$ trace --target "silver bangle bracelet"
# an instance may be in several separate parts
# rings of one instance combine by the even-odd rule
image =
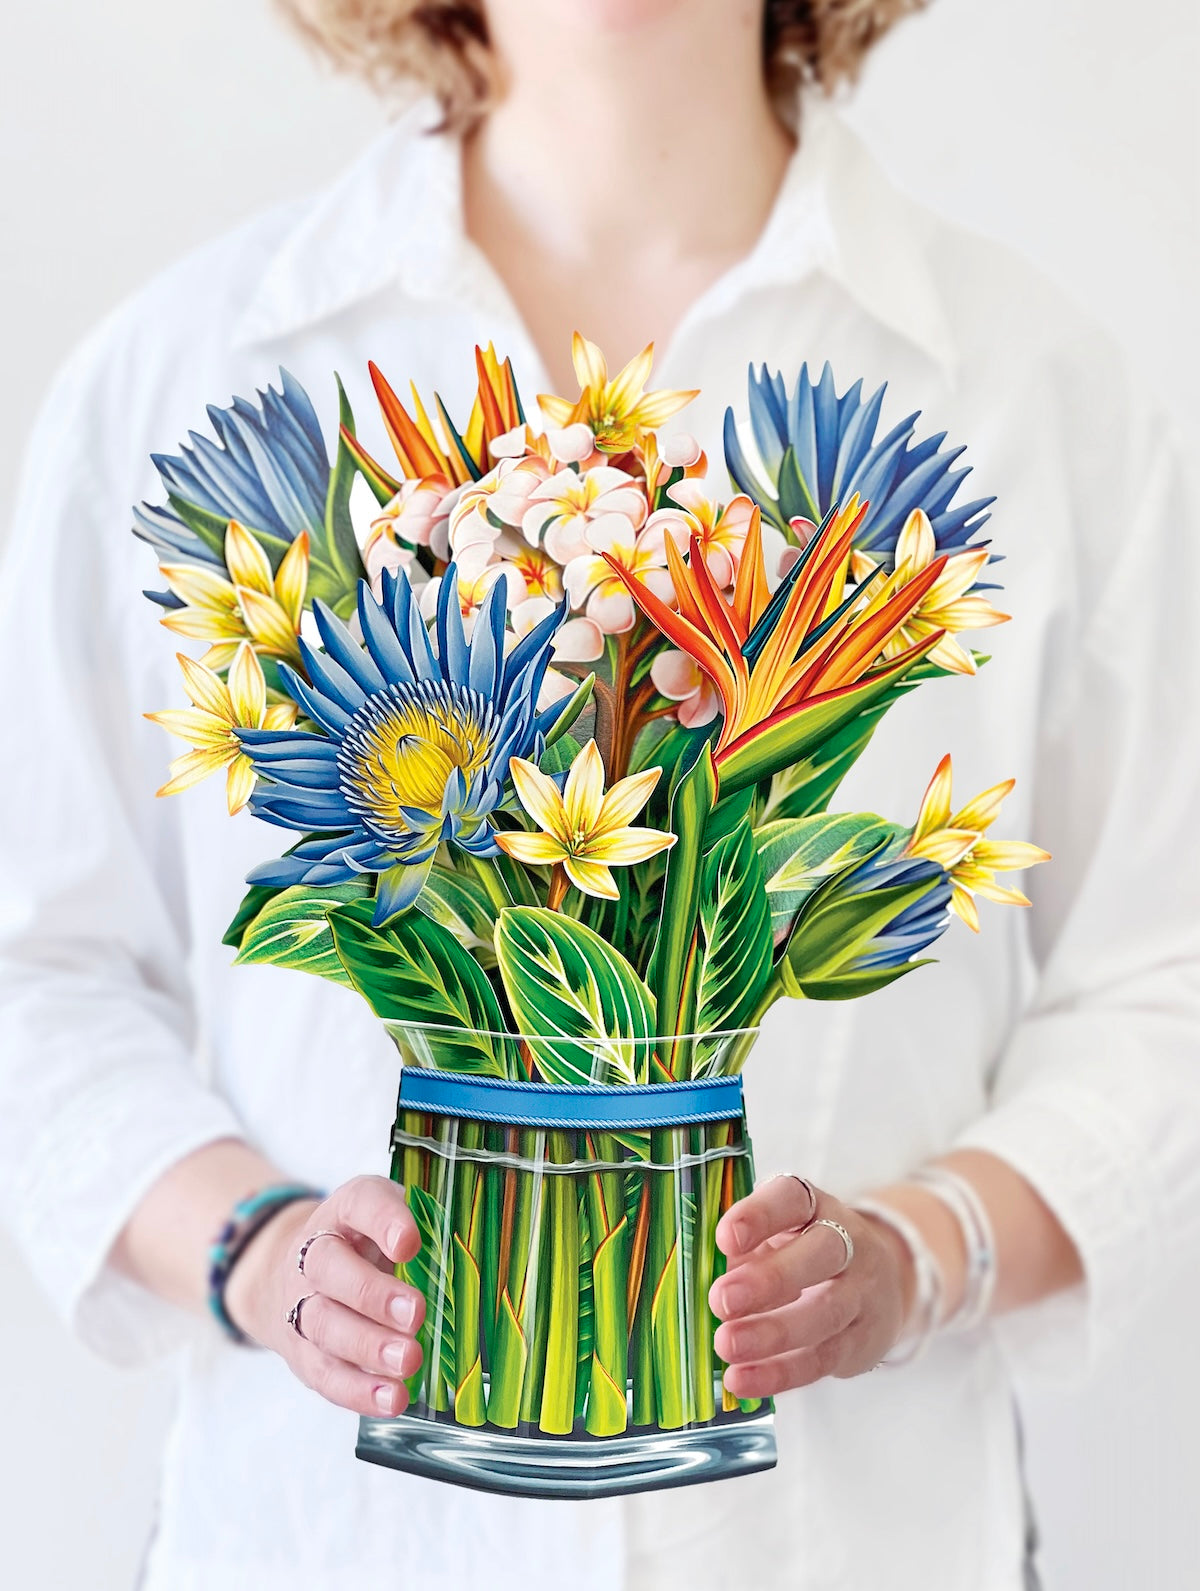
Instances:
[[[939,1165],[929,1165],[915,1172],[909,1180],[936,1196],[956,1219],[962,1235],[966,1257],[966,1270],[962,1303],[947,1324],[949,1330],[968,1331],[980,1325],[990,1312],[997,1279],[997,1264],[994,1231],[986,1208],[977,1191],[968,1180],[949,1168]]]
[[[945,1290],[941,1268],[917,1226],[894,1207],[873,1199],[863,1199],[852,1205],[857,1212],[875,1219],[896,1233],[909,1251],[914,1267],[915,1291],[912,1312],[916,1327],[883,1357],[882,1364],[895,1366],[912,1363],[922,1355],[939,1326]]]

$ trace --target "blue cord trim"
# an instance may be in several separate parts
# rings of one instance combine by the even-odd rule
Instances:
[[[737,1119],[742,1116],[742,1078],[738,1076],[638,1086],[585,1085],[574,1086],[473,1077],[427,1068],[403,1068],[397,1109],[521,1126],[610,1130],[665,1127]]]

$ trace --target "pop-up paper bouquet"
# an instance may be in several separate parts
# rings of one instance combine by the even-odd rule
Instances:
[[[748,430],[727,413],[724,452],[734,494],[718,499],[694,439],[662,428],[695,394],[647,390],[650,349],[611,379],[598,348],[575,338],[579,398],[540,397],[545,430],[528,425],[509,365],[477,349],[478,394],[464,430],[413,392],[410,412],[374,366],[371,373],[399,470],[394,476],[359,445],[345,392],[333,465],[309,397],[294,380],[209,415],[214,432],[157,461],[168,503],[137,510],[138,530],[161,557],[163,625],[209,648],[180,662],[193,707],[150,715],[189,742],[162,794],[224,769],[229,803],[298,836],[289,851],[258,866],[226,939],[242,961],[303,969],[359,991],[403,1056],[391,1170],[405,1186],[423,1246],[401,1272],[425,1294],[424,1356],[405,1416],[361,1422],[360,1457],[497,1490],[575,1496],[670,1485],[773,1464],[771,1407],[724,1391],[707,1294],[724,1263],[713,1237],[720,1215],[753,1184],[739,1073],[774,1001],[866,996],[911,971],[956,914],[977,928],[975,896],[1025,904],[996,874],[1044,859],[1034,846],[988,838],[1008,783],[954,808],[946,757],[910,827],[870,813],[829,814],[839,784],[886,712],[920,682],[978,667],[957,636],[1002,621],[988,594],[985,500],[955,503],[967,469],[911,416],[877,437],[883,393],[836,392],[833,376],[750,374]]]

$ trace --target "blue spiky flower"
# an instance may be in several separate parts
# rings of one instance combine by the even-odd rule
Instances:
[[[761,468],[750,462],[741,446],[732,409],[725,411],[724,442],[727,467],[733,484],[759,505],[765,517],[785,532],[795,517],[820,525],[833,508],[856,494],[870,505],[855,542],[856,549],[890,566],[901,531],[913,509],[923,509],[932,524],[939,554],[964,549],[985,523],[992,496],[956,505],[953,501],[970,468],[953,468],[963,448],[943,450],[945,432],[915,440],[917,410],[876,441],[876,434],[886,383],[864,401],[861,379],[839,397],[828,362],[814,385],[805,364],[790,395],[782,376],[763,367],[749,370],[749,418]]]
[[[270,387],[258,394],[258,406],[239,396],[228,409],[210,405],[206,410],[217,441],[193,431],[177,455],[155,454],[152,460],[168,493],[169,507],[142,505],[135,509],[136,533],[175,561],[180,557],[221,565],[220,534],[231,519],[254,528],[257,535],[277,544],[280,555],[299,533],[323,523],[331,473],[318,418],[304,387],[286,370],[280,370],[282,392]],[[197,532],[190,508],[201,510],[220,530],[208,539]]]
[[[562,604],[504,655],[506,582],[497,580],[480,611],[469,643],[465,636],[453,563],[441,583],[436,618],[436,652],[406,575],[384,573],[381,604],[363,581],[358,587],[358,614],[365,646],[318,600],[313,609],[324,649],[299,642],[308,681],[284,665],[280,670],[286,689],[319,730],[240,732],[260,781],[250,800],[255,816],[312,835],[284,857],[252,870],[248,882],[276,886],[343,883],[359,873],[376,873],[376,925],[413,904],[423,887],[439,844],[448,843],[478,858],[498,853],[490,817],[501,801],[512,756],[537,761],[562,702],[539,714],[536,705],[556,630],[567,612]]]
[[[947,869],[935,860],[899,853],[902,836],[898,837],[831,880],[810,899],[797,920],[780,969],[788,993],[812,999],[850,999],[886,986],[922,963],[916,959],[949,925],[953,882]]]
[[[952,881],[948,872],[939,863],[923,858],[884,856],[867,858],[842,883],[845,898],[866,896],[878,891],[902,890],[914,896],[874,932],[870,940],[860,948],[845,970],[851,973],[870,973],[905,968],[949,927]]]

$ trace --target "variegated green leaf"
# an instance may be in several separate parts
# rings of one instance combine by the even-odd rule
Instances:
[[[417,909],[445,929],[484,967],[494,965],[494,932],[498,908],[479,878],[435,864],[416,903]]]
[[[427,1050],[417,1060],[447,1070],[502,1077],[520,1075],[514,1044],[503,1032],[504,1022],[495,993],[478,964],[447,930],[417,911],[406,912],[379,929],[372,925],[372,902],[355,902],[331,915],[336,951],[354,987],[363,995],[399,1045]]]
[[[754,838],[763,874],[774,936],[777,940],[787,933],[801,908],[824,882],[866,857],[896,832],[894,825],[872,814],[821,815],[770,822],[755,829]]]
[[[408,1187],[406,1197],[421,1239],[421,1245],[416,1255],[397,1269],[401,1277],[423,1294],[426,1304],[425,1317],[419,1335],[425,1358],[420,1374],[432,1374],[435,1350],[440,1374],[451,1387],[455,1384],[456,1374],[451,1246],[447,1211],[433,1195],[419,1187]]]
[[[743,821],[719,841],[704,859],[699,918],[697,1031],[704,1033],[748,1026],[770,974],[773,948],[770,917],[762,870],[750,826]],[[700,1042],[698,1059],[701,1068],[714,1046]]]
[[[629,1084],[646,1082],[651,1038],[655,1032],[653,996],[622,955],[582,923],[544,908],[517,907],[504,910],[497,921],[495,942],[500,971],[519,1032],[527,1036],[527,1044],[541,1075],[549,1081],[566,1084],[606,1083]]]
[[[337,955],[328,914],[350,902],[367,898],[371,889],[366,880],[319,887],[300,884],[272,894],[242,932],[237,964],[270,964],[301,970],[355,987]]]

